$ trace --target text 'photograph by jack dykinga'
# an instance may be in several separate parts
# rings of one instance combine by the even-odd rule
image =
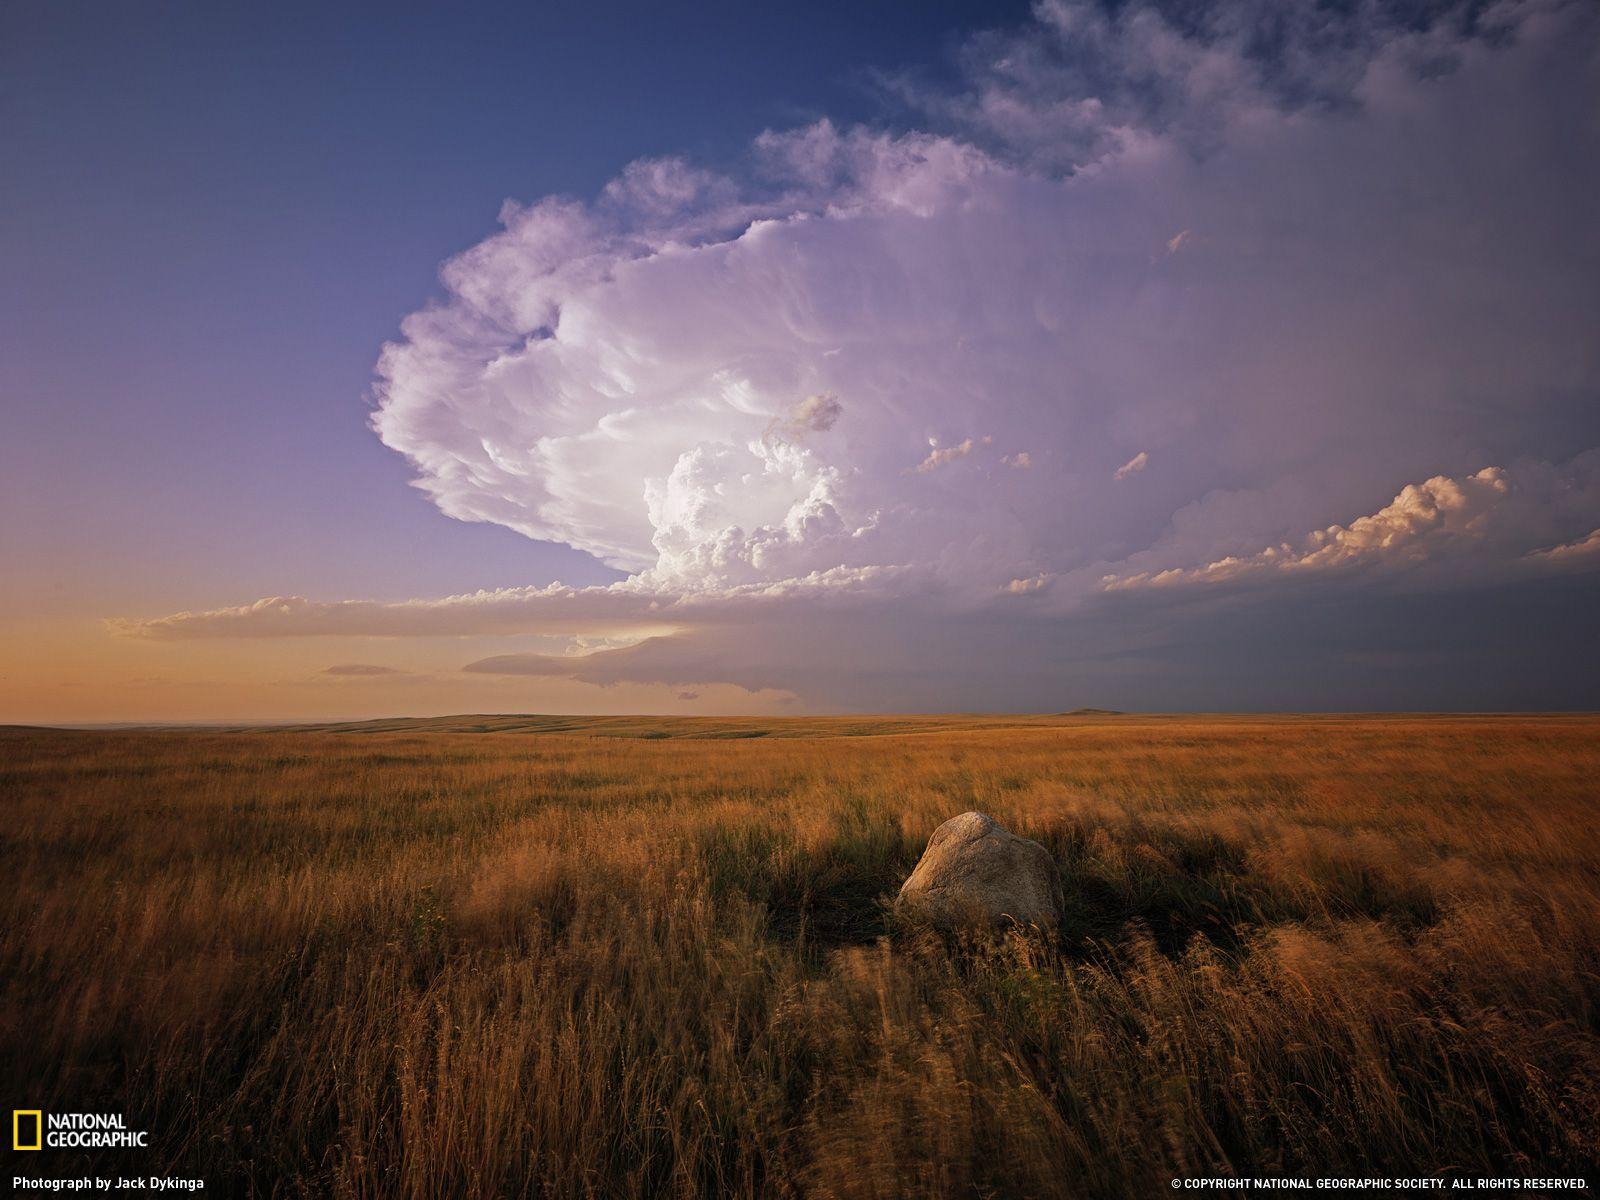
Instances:
[[[1188,1194],[1595,1193],[1600,1169],[1600,7],[1588,0],[907,0],[559,4],[14,0],[0,6],[0,973],[0,1102],[11,1194],[461,1200],[1104,1200]]]

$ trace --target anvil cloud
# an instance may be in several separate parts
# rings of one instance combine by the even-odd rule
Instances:
[[[1600,20],[1586,4],[1514,4],[1400,24],[1372,8],[1339,18],[1309,5],[1224,5],[1198,25],[1137,4],[1112,17],[1089,5],[1042,3],[1031,26],[968,46],[959,87],[885,80],[906,119],[894,130],[813,125],[760,137],[742,166],[720,173],[671,157],[632,164],[592,202],[557,197],[504,207],[501,230],[444,267],[442,300],[408,318],[379,363],[373,430],[415,465],[418,486],[447,514],[582,548],[630,576],[609,588],[542,587],[400,605],[281,600],[122,626],[155,637],[314,633],[607,633],[666,638],[574,670],[544,655],[473,665],[480,672],[793,688],[823,704],[937,705],[955,676],[988,698],[1009,675],[1032,704],[1088,656],[1119,645],[1128,661],[1205,632],[1150,595],[1222,582],[1235,604],[1286,603],[1309,576],[1344,578],[1348,604],[1382,603],[1395,590],[1517,587],[1533,573],[1594,571],[1588,546],[1600,521],[1600,223]],[[857,655],[840,650],[891,614],[911,627]]]

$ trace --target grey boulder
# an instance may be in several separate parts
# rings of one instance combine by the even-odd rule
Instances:
[[[933,834],[921,859],[901,888],[896,907],[916,911],[936,927],[947,930],[959,927],[1004,925],[1011,922],[1049,927],[1059,923],[1062,913],[1061,878],[1050,852],[1037,842],[1010,833],[988,816],[971,810],[944,822]]]

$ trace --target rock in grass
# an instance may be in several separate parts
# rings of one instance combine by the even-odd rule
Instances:
[[[1059,871],[1049,851],[1039,843],[1010,833],[988,816],[971,810],[944,822],[933,834],[921,859],[902,887],[896,907],[917,912],[938,928],[949,930],[959,927],[1011,924],[1056,926],[1063,912]]]

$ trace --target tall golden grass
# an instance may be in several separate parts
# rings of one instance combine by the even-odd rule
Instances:
[[[1590,718],[1207,720],[1112,719],[564,724],[562,733],[9,731],[1,735],[0,1065],[16,1107],[123,1112],[154,1141],[147,1154],[34,1156],[32,1169],[198,1174],[213,1192],[351,1196],[1148,1196],[1182,1174],[1575,1174],[1600,1159],[1600,723]],[[1048,846],[1061,866],[1070,913],[1062,932],[951,946],[897,925],[886,905],[939,821],[975,807]]]

